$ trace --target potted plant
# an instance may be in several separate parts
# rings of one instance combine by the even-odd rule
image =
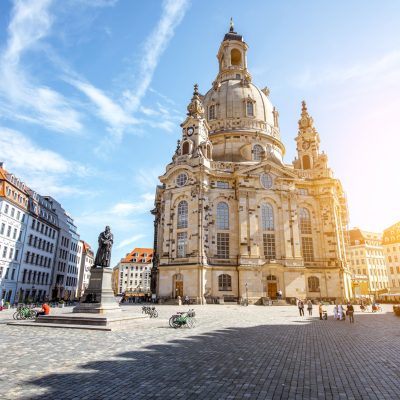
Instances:
[[[58,307],[60,308],[64,308],[65,303],[64,300],[60,300],[58,303]]]

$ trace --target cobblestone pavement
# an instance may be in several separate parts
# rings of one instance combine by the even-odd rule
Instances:
[[[400,318],[391,313],[391,306],[386,306],[383,313],[373,314],[355,313],[355,324],[333,320],[321,321],[316,317],[299,317],[296,307],[225,306],[194,306],[197,314],[198,326],[193,329],[172,329],[168,327],[168,317],[180,307],[174,306],[157,306],[161,318],[138,321],[117,331],[112,332],[46,328],[18,327],[5,324],[12,315],[12,310],[0,311],[0,399],[58,399],[62,400],[109,399],[330,399],[400,399]],[[126,306],[123,312],[141,314],[140,306]],[[54,312],[71,312],[66,309]]]

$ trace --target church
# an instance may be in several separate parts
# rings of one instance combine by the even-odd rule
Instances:
[[[229,32],[225,34],[217,55],[219,70],[215,80],[205,95],[201,95],[196,84],[187,111],[187,116],[181,125],[181,138],[156,190],[154,214],[154,242],[155,254],[152,275],[153,284],[159,299],[168,300],[186,296],[198,304],[247,300],[251,304],[262,304],[266,298],[275,299],[280,291],[284,300],[293,302],[296,298],[318,300],[343,301],[352,297],[350,269],[346,261],[345,236],[348,219],[346,198],[340,182],[329,167],[327,155],[320,150],[320,137],[304,101],[302,105],[296,140],[297,156],[291,165],[284,162],[285,147],[281,140],[278,111],[271,103],[268,88],[260,89],[254,85],[247,64],[246,54],[248,47],[242,36],[235,31],[232,22]]]

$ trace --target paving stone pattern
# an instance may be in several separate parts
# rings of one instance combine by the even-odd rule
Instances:
[[[384,312],[377,314],[355,313],[355,323],[335,321],[331,317],[326,321],[321,321],[316,317],[299,317],[296,307],[224,306],[194,306],[197,314],[198,326],[193,329],[173,329],[168,327],[168,317],[180,308],[176,306],[157,306],[161,318],[138,321],[117,331],[110,332],[47,328],[13,327],[5,324],[12,315],[11,310],[0,312],[0,399],[58,399],[62,400],[111,399],[205,399],[209,400],[236,399],[386,399],[395,400],[400,398],[400,319],[390,312],[391,306],[385,307]],[[123,312],[141,314],[140,306],[125,306]],[[54,312],[70,312],[66,309]]]

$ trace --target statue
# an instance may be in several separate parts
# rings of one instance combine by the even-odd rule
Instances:
[[[109,226],[106,226],[105,231],[100,234],[98,239],[99,247],[96,254],[95,262],[93,268],[100,267],[109,268],[111,259],[111,250],[113,243],[113,234],[112,234]]]

